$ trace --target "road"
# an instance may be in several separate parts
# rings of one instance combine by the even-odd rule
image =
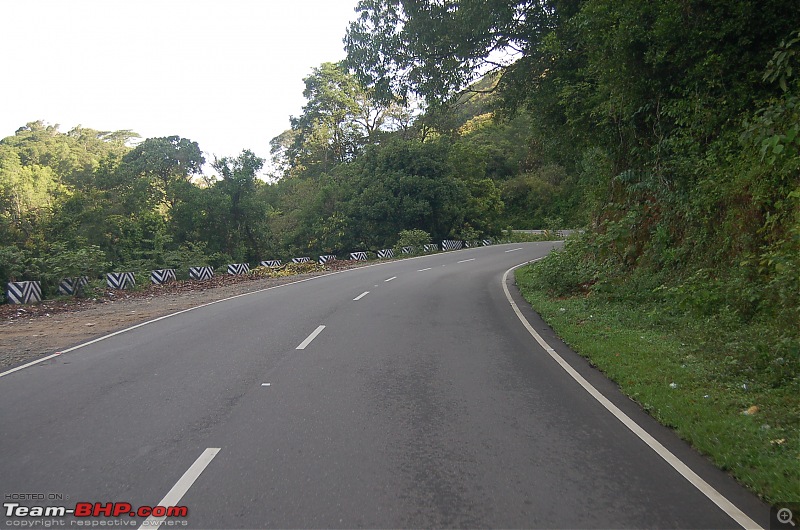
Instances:
[[[558,528],[737,528],[741,526],[597,401],[535,341],[515,313],[502,287],[503,274],[511,267],[545,255],[555,243],[526,243],[477,248],[370,266],[250,294],[188,311],[68,352],[37,365],[0,377],[0,490],[8,503],[27,493],[41,493],[56,499],[15,501],[24,506],[124,502],[133,506],[174,505],[188,507],[188,518],[166,521],[194,528],[412,528],[431,527]],[[555,337],[522,300],[511,284],[510,293],[533,328],[584,379],[727,501],[764,527],[769,509],[645,414]],[[146,518],[125,516],[112,522],[139,527]],[[20,523],[6,516],[4,526]]]

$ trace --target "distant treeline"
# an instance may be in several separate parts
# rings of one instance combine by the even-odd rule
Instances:
[[[31,122],[0,142],[0,281],[37,279],[54,270],[69,276],[105,270],[143,270],[208,263],[214,265],[314,254],[334,254],[354,250],[373,250],[394,246],[401,230],[422,229],[434,239],[474,240],[497,235],[505,228],[558,228],[582,222],[567,175],[557,167],[541,165],[534,159],[529,141],[529,118],[523,113],[513,119],[494,122],[488,96],[466,101],[449,113],[426,113],[409,105],[377,103],[340,65],[324,63],[305,79],[308,102],[301,117],[292,118],[292,128],[273,140],[271,181],[258,178],[266,160],[245,149],[237,156],[205,161],[199,144],[178,136],[140,140],[132,130],[108,132],[79,127],[66,132],[40,121]],[[207,161],[215,174],[201,174]]]

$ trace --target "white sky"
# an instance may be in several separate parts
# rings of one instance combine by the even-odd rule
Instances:
[[[197,142],[210,162],[214,156],[236,156],[245,148],[268,160],[270,140],[289,127],[289,115],[298,115],[304,102],[302,79],[323,62],[344,59],[342,40],[349,21],[355,18],[355,0],[0,0],[0,48],[3,52],[0,86],[0,138],[13,135],[16,129],[36,119],[58,125],[63,133],[76,125],[99,130],[132,129],[144,138],[177,135]]]

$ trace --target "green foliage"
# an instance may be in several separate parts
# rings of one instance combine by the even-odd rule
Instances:
[[[551,296],[560,297],[568,296],[580,293],[587,293],[600,278],[602,270],[597,260],[588,236],[580,234],[568,239],[562,249],[555,251],[539,263],[537,267],[531,269],[529,282],[533,288],[548,292]]]
[[[326,62],[316,68],[304,79],[305,87],[303,94],[307,101],[300,116],[291,118],[291,130],[286,131],[271,141],[273,158],[284,171],[284,175],[296,175],[300,171],[317,175],[331,171],[337,165],[353,160],[365,145],[374,141],[381,132],[396,125],[399,109],[393,101],[382,104],[375,100],[371,91],[366,89],[339,64]]]
[[[480,72],[511,64],[513,60],[535,49],[542,34],[541,28],[553,24],[554,12],[550,3],[511,2],[496,0],[463,0],[459,2],[411,2],[399,0],[361,0],[356,8],[360,16],[350,25],[345,38],[345,47],[348,53],[348,65],[354,69],[360,81],[375,89],[379,96],[386,98],[397,96],[407,98],[413,91],[433,100],[448,96],[452,91],[466,87],[481,76]],[[507,53],[490,57],[495,50]]]
[[[69,248],[65,243],[56,243],[51,246],[49,254],[43,260],[41,278],[53,292],[62,279],[95,278],[104,272],[109,271],[110,263],[107,259],[105,254],[100,247],[86,243],[85,240],[80,240],[76,248]],[[77,290],[81,295],[81,288]]]
[[[800,440],[799,402],[800,390],[798,344],[775,336],[768,324],[757,322],[746,324],[726,322],[719,318],[698,318],[696,314],[677,310],[658,296],[647,299],[580,295],[553,299],[538,285],[539,267],[546,266],[548,259],[516,271],[516,281],[525,297],[563,339],[605,373],[648,412],[677,433],[769,502],[778,503],[800,496],[800,469],[796,464]],[[754,404],[760,409],[754,416],[741,414]]]
[[[164,268],[168,268],[177,269],[185,271],[190,267],[209,266],[209,256],[208,256],[205,243],[185,242],[177,249],[165,251],[163,257],[164,263]]]
[[[13,246],[4,246],[0,248],[0,281],[3,285],[10,281],[25,281],[36,280],[40,270],[40,264],[38,260],[32,256],[30,251]]]
[[[413,254],[420,254],[423,250],[423,245],[430,244],[431,242],[431,237],[429,233],[419,229],[412,229],[410,230],[403,230],[399,232],[397,241],[394,246],[395,253],[396,257],[402,255],[401,248],[408,247],[413,247]]]
[[[343,64],[323,63],[304,78],[306,104],[285,132],[271,142],[276,171],[270,185],[257,178],[264,161],[250,151],[214,161],[218,177],[198,179],[204,159],[197,143],[176,136],[147,139],[132,149],[127,144],[136,134],[76,128],[66,133],[41,122],[31,122],[0,142],[0,278],[29,279],[112,269],[182,267],[386,248],[402,233],[400,246],[417,246],[423,232],[432,239],[497,237],[505,225],[508,240],[529,238],[510,229],[587,227],[530,274],[536,288],[558,298],[577,295],[588,304],[639,304],[660,320],[678,319],[683,326],[721,331],[698,334],[709,350],[694,352],[719,380],[746,377],[784,393],[796,384],[800,307],[800,11],[781,1],[592,0],[415,2],[404,0],[360,0],[344,42],[349,56]],[[759,334],[752,345],[737,329]],[[701,430],[689,437],[701,443]]]
[[[119,170],[128,180],[142,182],[147,188],[148,199],[172,207],[180,200],[179,195],[180,185],[199,173],[205,160],[197,143],[177,136],[168,137],[147,139],[125,155]]]

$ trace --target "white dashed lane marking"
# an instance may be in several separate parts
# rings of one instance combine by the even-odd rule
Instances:
[[[320,325],[299,345],[295,349],[301,350],[305,349],[325,328],[327,326]]]
[[[157,505],[167,507],[177,505],[181,499],[221,449],[219,448],[207,448],[190,467],[166,495]],[[139,529],[148,529],[159,528],[160,524],[166,519],[166,516],[160,517],[155,517],[151,516],[143,522]]]

